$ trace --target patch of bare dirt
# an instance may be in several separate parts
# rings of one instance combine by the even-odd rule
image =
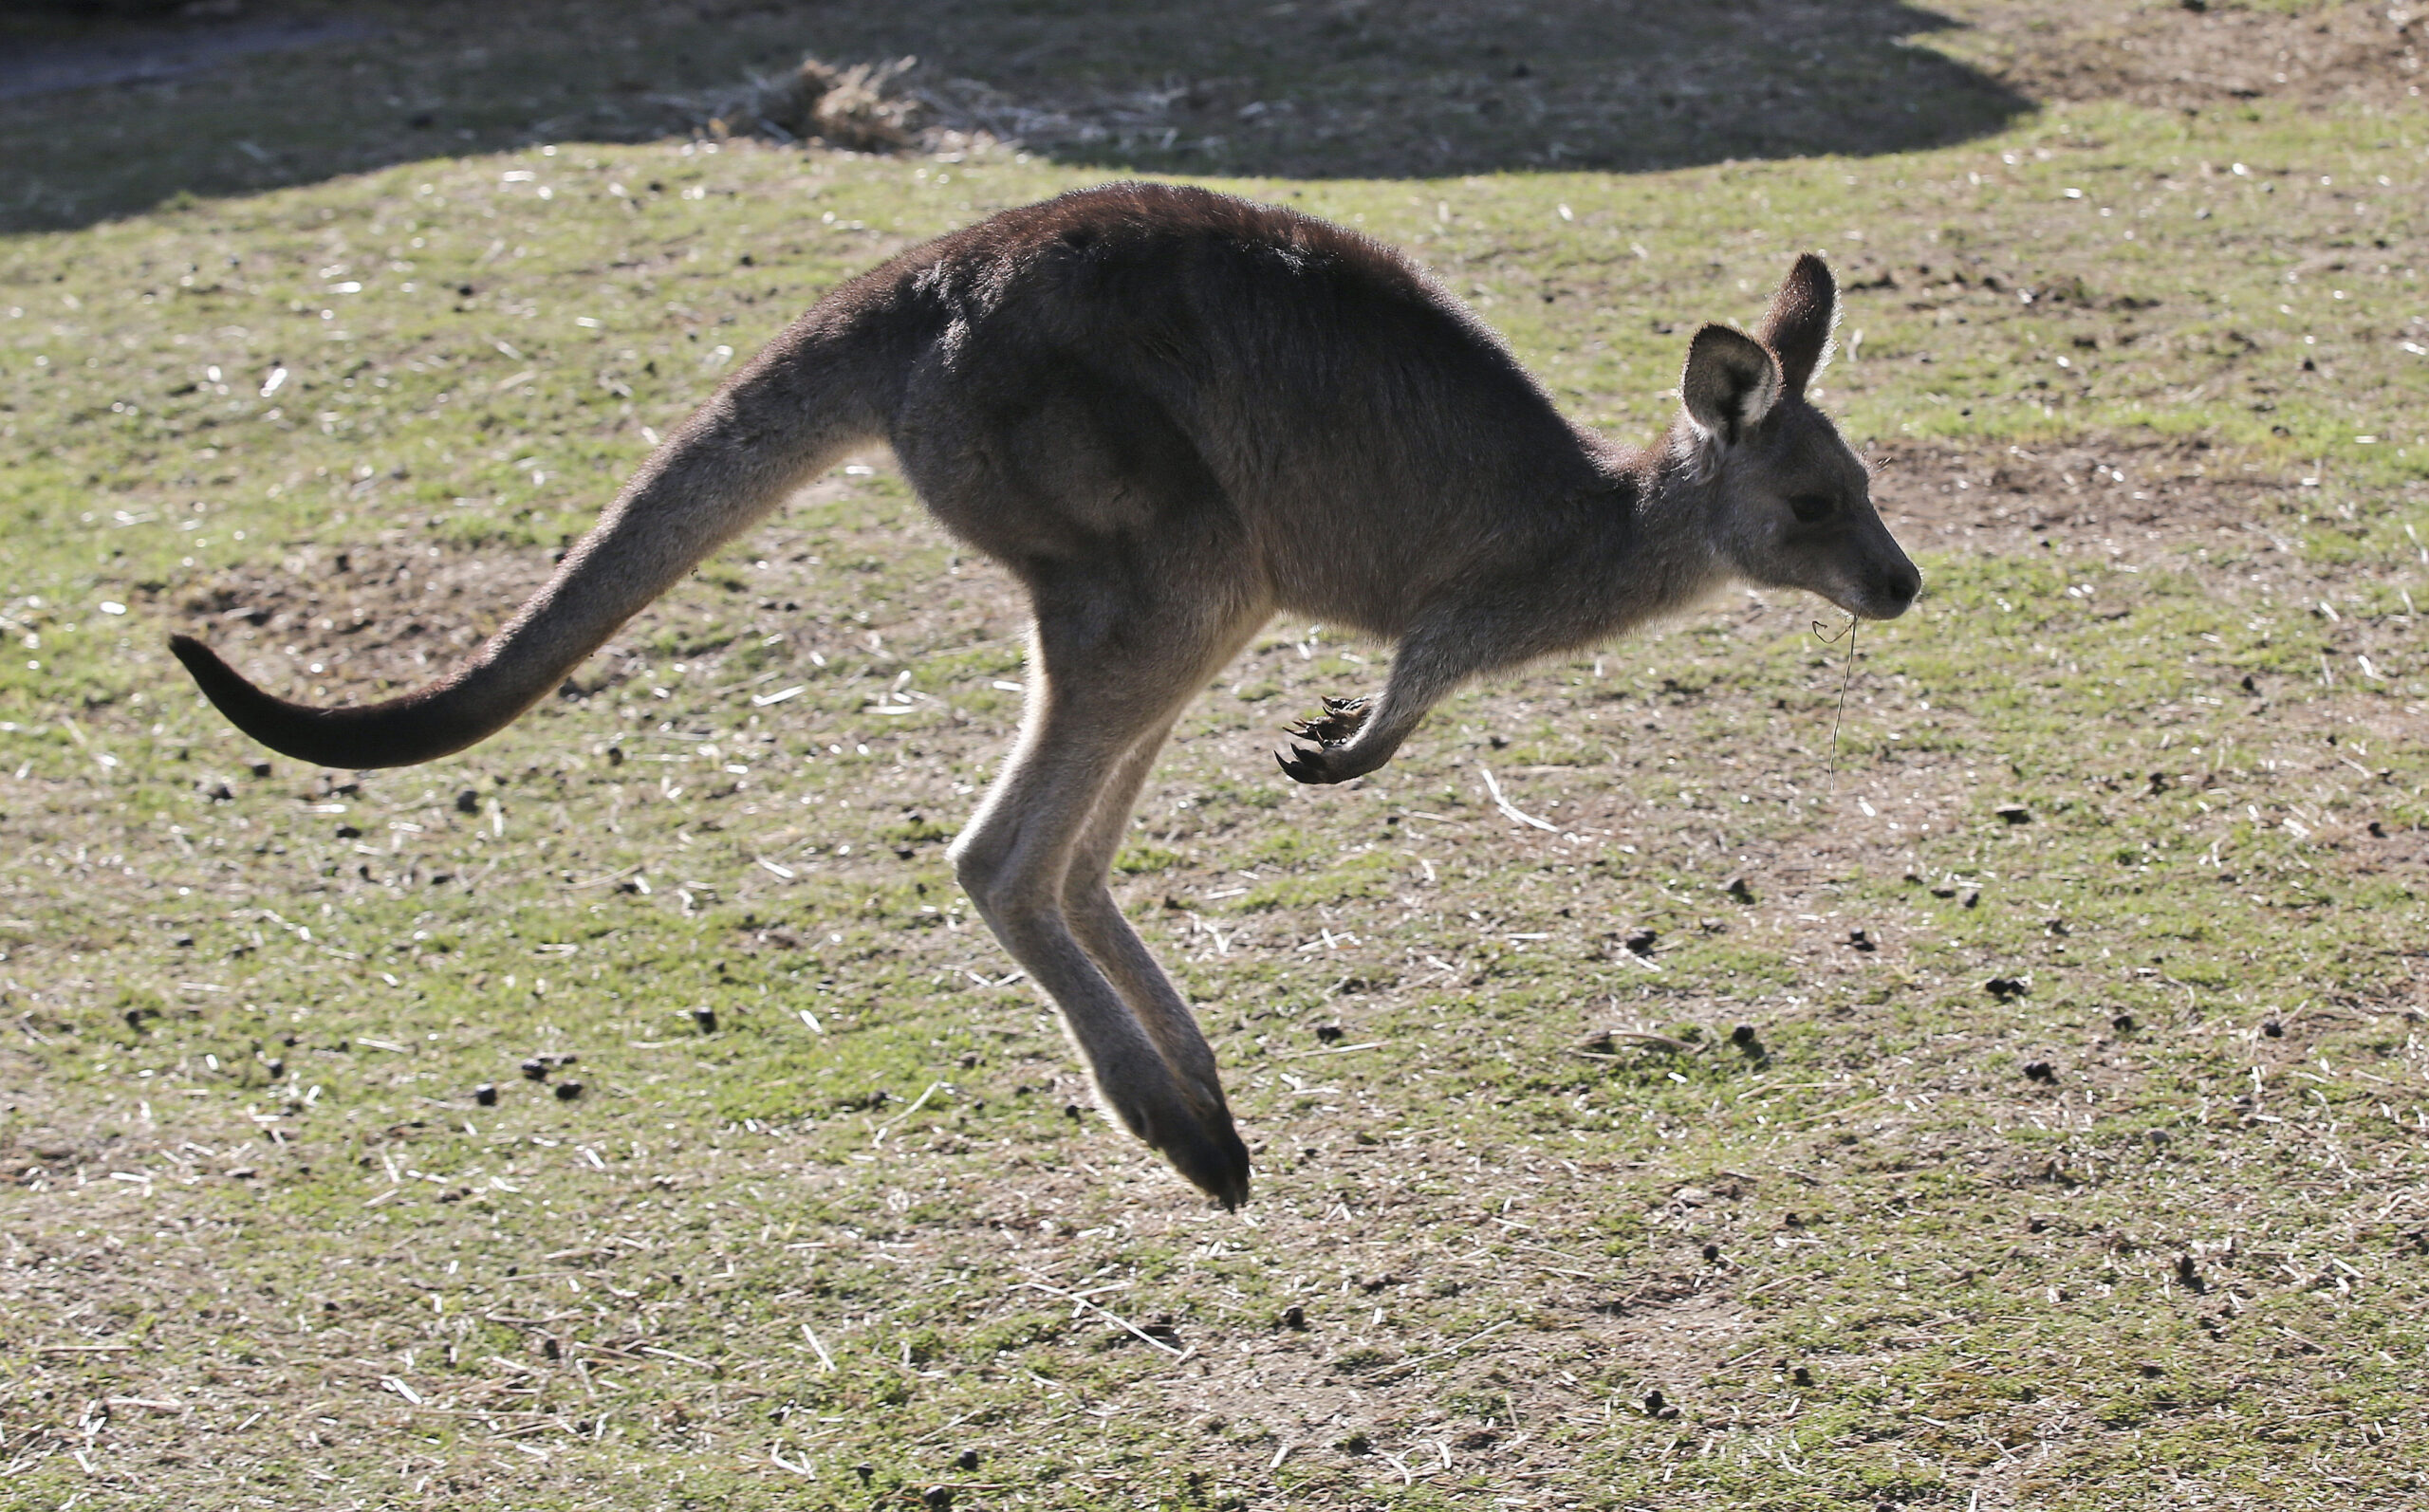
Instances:
[[[1971,450],[1893,440],[1878,444],[1866,453],[1874,471],[1874,497],[1885,519],[1910,550],[2003,555],[2064,549],[2113,547],[2140,559],[2157,556],[2192,561],[2196,552],[2227,545],[2285,558],[2283,568],[2295,566],[2290,536],[2299,531],[2304,504],[2320,496],[2295,479],[2268,474],[2199,441],[2102,437],[2044,446]]]
[[[1875,502],[1893,531],[1910,550],[1995,556],[2086,557],[2121,562],[2137,571],[2157,567],[2196,572],[2234,593],[2338,599],[2397,577],[2344,563],[2327,564],[2301,549],[2305,536],[2316,530],[2358,532],[2365,526],[2360,504],[2326,489],[2320,477],[2287,476],[2202,441],[2128,435],[2088,437],[2042,445],[1971,449],[1892,440],[1869,448]],[[2360,634],[2344,619],[2328,620],[2340,636]]]
[[[232,568],[188,591],[178,605],[187,630],[216,646],[264,687],[284,696],[318,701],[359,701],[430,678],[479,644],[484,629],[493,628],[547,579],[547,558],[526,550],[436,551],[392,531],[373,543],[335,550],[306,545],[279,560]]]
[[[176,603],[178,629],[208,641],[250,678],[280,696],[316,703],[357,703],[388,696],[431,680],[481,644],[548,580],[562,552],[501,544],[432,545],[419,530],[396,526],[362,543],[306,543],[277,558],[231,568],[183,589]],[[832,603],[806,604],[772,585],[761,591],[729,587],[730,611],[711,611],[677,628],[691,655],[719,653],[751,624],[800,621],[838,608]],[[622,642],[666,626],[658,608],[567,682],[565,696],[584,698],[621,682],[630,660]],[[779,561],[803,559],[803,534],[780,520],[753,540],[755,552]],[[846,551],[891,551],[897,533],[873,524],[835,535]],[[805,491],[796,504],[831,501],[844,488],[832,479]]]
[[[2125,6],[2110,0],[2044,0],[2040,3],[1955,6],[1976,31],[1955,49],[2021,93],[2044,101],[2120,100],[2164,108],[2194,110],[2264,98],[2325,103],[2343,100],[2390,102],[2420,96],[2424,50],[2429,50],[2429,8],[2405,0],[2322,5],[2291,12],[2222,1],[2151,0]]]

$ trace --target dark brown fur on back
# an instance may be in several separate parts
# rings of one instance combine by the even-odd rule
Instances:
[[[1477,567],[1574,549],[1574,511],[1592,507],[1618,526],[1629,482],[1615,452],[1568,425],[1504,345],[1399,253],[1356,232],[1290,212],[1189,188],[1121,184],[1008,212],[915,253],[893,276],[902,313],[943,334],[913,382],[914,403],[889,438],[948,527],[1007,562],[1116,549],[1124,535],[1177,529],[1238,538],[1258,557],[1277,607],[1394,637],[1442,586]],[[974,471],[1030,505],[1009,520],[981,501],[955,507]],[[1550,518],[1508,507],[1512,489],[1565,507]],[[916,402],[926,385],[951,393],[951,415]]]

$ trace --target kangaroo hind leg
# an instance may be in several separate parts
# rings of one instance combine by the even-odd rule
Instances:
[[[1104,868],[1140,781],[1172,721],[1222,658],[1246,636],[1233,616],[1194,594],[1186,605],[1121,594],[1041,594],[1029,719],[1010,762],[953,849],[957,875],[999,942],[1056,1003],[1107,1109],[1199,1188],[1231,1206],[1246,1198],[1249,1166],[1207,1051],[1177,995],[1103,893]],[[1094,889],[1073,879],[1093,874]]]
[[[1226,1108],[1214,1058],[1186,1001],[1119,907],[1108,886],[1110,869],[1127,830],[1140,790],[1180,709],[1177,708],[1132,747],[1103,791],[1065,876],[1064,898],[1066,914],[1081,944],[1115,986],[1195,1100]],[[1199,686],[1234,654],[1252,627],[1244,621],[1233,637],[1203,663],[1187,686]]]

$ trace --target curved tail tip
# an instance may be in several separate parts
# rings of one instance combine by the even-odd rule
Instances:
[[[169,649],[184,666],[207,697],[224,712],[231,712],[229,698],[257,691],[249,682],[232,669],[205,643],[190,636],[173,633],[168,638]]]
[[[168,647],[188,671],[204,695],[238,730],[276,752],[321,766],[357,770],[414,765],[459,750],[501,728],[520,708],[508,709],[502,718],[467,717],[448,702],[461,693],[454,679],[381,703],[326,710],[290,702],[259,689],[196,637],[172,634]]]
[[[168,647],[184,666],[205,697],[240,731],[279,753],[329,765],[348,765],[342,757],[318,748],[324,742],[305,739],[314,711],[296,709],[262,691],[229,665],[204,642],[183,634],[171,634]]]

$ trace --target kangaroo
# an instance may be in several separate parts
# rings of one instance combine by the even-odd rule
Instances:
[[[1277,611],[1316,618],[1398,645],[1380,696],[1329,699],[1276,757],[1299,783],[1340,784],[1380,768],[1437,702],[1468,679],[1607,638],[1739,581],[1811,591],[1858,618],[1894,618],[1911,604],[1921,580],[1871,505],[1866,469],[1804,392],[1831,344],[1836,284],[1819,256],[1797,257],[1755,335],[1707,323],[1688,342],[1677,419],[1650,449],[1617,446],[1568,422],[1497,338],[1411,261],[1367,236],[1300,213],[1192,188],[1128,182],[1011,210],[917,248],[837,287],[755,356],[646,460],[546,585],[484,646],[431,686],[376,705],[318,710],[265,694],[193,637],[170,642],[205,694],[243,731],[274,750],[328,767],[367,768],[428,762],[489,737],[544,697],[633,615],[853,449],[883,442],[945,530],[1002,563],[1025,589],[1033,614],[1030,691],[1012,754],[949,852],[959,880],[1004,948],[1056,1004],[1107,1110],[1227,1208],[1246,1199],[1251,1165],[1194,1014],[1107,891],[1110,865],[1155,758],[1182,709]]]

